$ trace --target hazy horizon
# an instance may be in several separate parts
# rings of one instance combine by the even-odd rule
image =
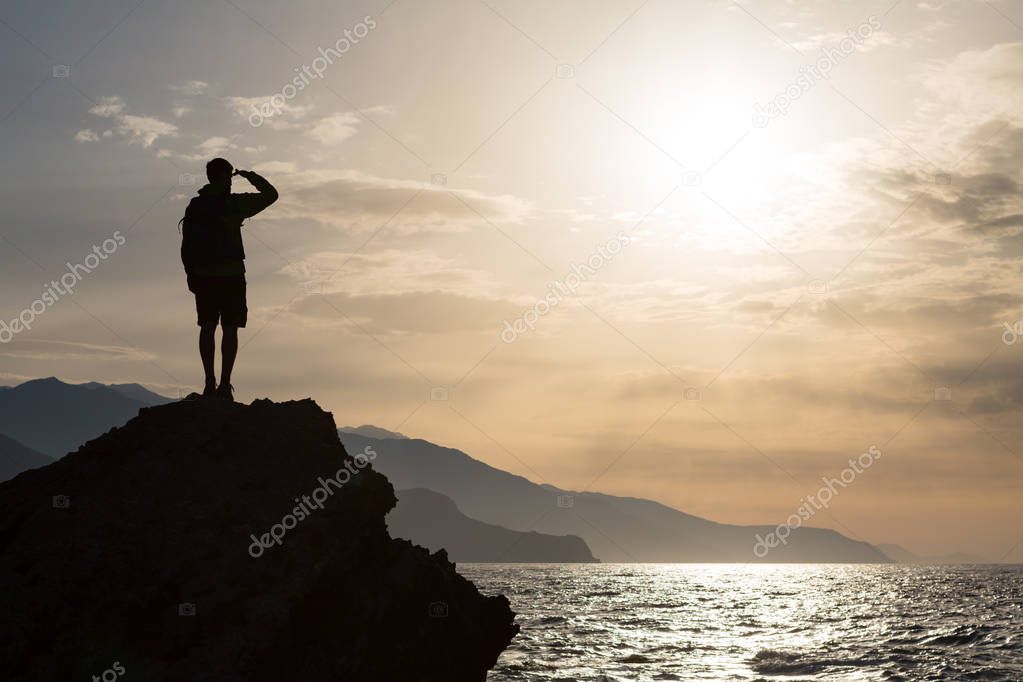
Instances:
[[[201,389],[194,309],[178,256],[178,221],[213,155],[266,175],[282,198],[245,226],[250,313],[234,378],[238,399],[313,397],[342,424],[371,424],[449,446],[538,483],[653,499],[694,515],[734,524],[783,523],[813,492],[874,446],[882,455],[808,523],[873,543],[897,543],[923,554],[969,553],[1023,563],[1023,453],[1020,448],[1023,218],[1018,161],[1023,145],[1023,10],[1004,0],[911,0],[859,3],[727,1],[525,2],[466,0],[352,2],[236,0],[204,6],[131,0],[87,8],[48,2],[12,4],[0,17],[6,84],[0,99],[0,135],[8,160],[2,171],[0,320],[9,323],[97,248],[96,267],[0,346],[0,384],[51,376],[70,382],[139,383],[170,397]],[[785,113],[768,106],[789,90]]]

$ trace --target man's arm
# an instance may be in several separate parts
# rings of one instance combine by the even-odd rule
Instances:
[[[238,209],[240,216],[243,220],[259,213],[277,200],[279,195],[276,189],[263,177],[252,171],[239,170],[235,172],[244,178],[257,189],[259,193],[241,193],[232,195]]]

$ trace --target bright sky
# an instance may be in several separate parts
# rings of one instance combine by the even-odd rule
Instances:
[[[373,2],[224,0],[206,3],[23,1],[5,3],[0,18],[3,87],[0,91],[0,320],[16,319],[74,264],[94,265],[69,294],[36,304],[30,328],[0,339],[0,380],[9,384],[52,374],[68,381],[138,382],[172,396],[201,386],[193,302],[185,287],[176,224],[211,155],[263,173],[280,191],[282,200],[246,226],[250,315],[235,379],[239,399],[315,397],[342,424],[373,424],[460,448],[498,467],[564,488],[649,497],[700,516],[736,523],[783,523],[805,498],[872,445],[883,455],[811,522],[872,542],[896,542],[922,554],[964,551],[1023,562],[1022,337],[1022,273],[1023,5],[1005,0],[798,1],[378,0]]]

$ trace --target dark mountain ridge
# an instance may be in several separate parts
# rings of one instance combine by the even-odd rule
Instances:
[[[0,482],[9,480],[23,471],[44,466],[53,462],[53,458],[26,447],[15,440],[4,435],[0,434]]]
[[[122,385],[120,390],[97,383],[69,384],[52,377],[29,381],[0,392],[0,433],[11,437],[28,447],[55,458],[60,457],[115,426],[120,426],[136,415],[140,408],[149,406],[158,396],[135,384]]]
[[[374,466],[386,475],[398,489],[425,488],[448,496],[467,517],[514,530],[581,537],[601,562],[756,562],[885,563],[891,560],[869,543],[853,540],[829,529],[802,527],[793,530],[785,543],[773,548],[763,557],[753,554],[758,535],[765,538],[776,526],[743,526],[719,523],[688,514],[650,500],[588,492],[577,492],[534,483],[523,477],[499,470],[458,451],[419,439],[371,439],[356,433],[341,433],[342,441],[355,450],[371,445],[379,453]]]
[[[398,490],[398,504],[386,519],[392,536],[404,538],[432,550],[444,548],[452,560],[458,562],[575,563],[592,563],[596,561],[585,542],[578,535],[559,536],[530,532],[520,532],[475,520],[463,514],[451,499],[435,491],[419,488]]]

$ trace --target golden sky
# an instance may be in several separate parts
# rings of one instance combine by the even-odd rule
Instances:
[[[240,0],[202,5],[135,0],[82,8],[41,1],[5,11],[0,136],[3,147],[0,318],[10,321],[116,230],[126,242],[0,350],[0,377],[6,384],[52,374],[68,381],[138,382],[172,396],[201,385],[193,306],[178,259],[177,222],[211,155],[263,173],[280,191],[282,200],[246,226],[250,317],[234,381],[240,399],[315,397],[342,424],[370,423],[462,449],[495,466],[559,487],[652,498],[693,514],[733,523],[783,523],[805,497],[872,445],[884,454],[812,522],[872,542],[896,542],[922,554],[962,551],[1023,562],[1020,338],[1023,207],[1019,194],[1023,125],[1023,6],[1006,0],[903,0],[898,2],[463,0],[353,2]]]

